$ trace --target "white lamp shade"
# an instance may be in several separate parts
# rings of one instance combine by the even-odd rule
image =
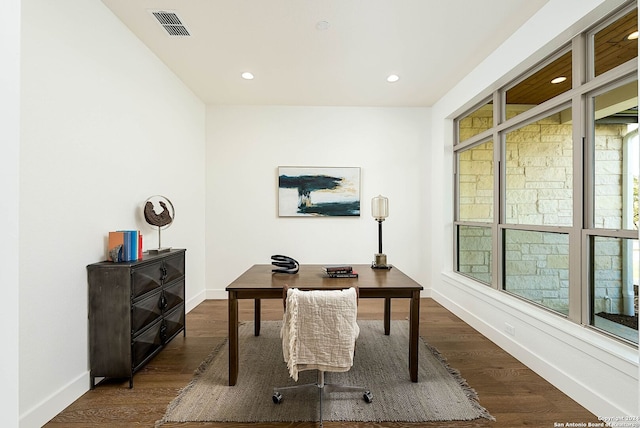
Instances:
[[[384,220],[389,215],[388,198],[380,195],[378,195],[372,199],[372,216],[376,219],[380,219]]]

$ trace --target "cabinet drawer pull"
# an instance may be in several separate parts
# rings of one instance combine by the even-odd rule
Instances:
[[[164,309],[168,306],[168,302],[164,292],[164,289],[161,293],[160,300],[159,298],[158,305],[159,309]]]
[[[160,329],[160,336],[162,340],[163,343],[166,342],[167,336],[167,327],[164,320],[163,319]]]
[[[161,281],[164,281],[167,277],[167,269],[163,261],[163,263],[160,268],[161,272],[161,278],[160,276]]]

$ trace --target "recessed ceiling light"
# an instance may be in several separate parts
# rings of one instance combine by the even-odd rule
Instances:
[[[387,77],[387,82],[393,83],[398,81],[399,80],[399,76],[394,74],[392,74]]]
[[[635,31],[627,36],[627,39],[630,40],[637,40],[639,35],[638,31]]]
[[[552,85],[553,84],[556,84],[561,83],[567,80],[567,77],[563,76],[559,76],[551,80]]]
[[[316,28],[318,31],[323,31],[328,30],[330,26],[329,22],[323,20],[318,22],[317,21]]]
[[[243,72],[241,75],[242,78],[246,80],[250,80],[254,79],[254,75],[252,73],[248,72]]]

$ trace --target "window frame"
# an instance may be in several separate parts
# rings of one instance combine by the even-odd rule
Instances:
[[[459,257],[461,249],[458,240],[459,226],[491,227],[492,238],[491,288],[556,314],[562,314],[504,290],[505,260],[504,236],[508,230],[524,230],[568,234],[569,242],[569,307],[567,319],[633,346],[639,346],[615,335],[602,331],[591,325],[591,283],[589,242],[596,236],[638,239],[638,231],[621,231],[593,228],[593,217],[593,163],[594,154],[590,143],[593,125],[589,110],[589,100],[593,97],[638,78],[638,57],[623,63],[597,76],[593,76],[595,68],[593,64],[593,35],[638,7],[635,2],[628,3],[590,28],[573,37],[569,43],[563,46],[518,77],[495,91],[453,120],[453,178],[454,182],[453,239],[453,272],[485,284],[459,271]],[[573,209],[571,226],[555,226],[506,223],[506,134],[566,108],[571,108],[573,157]],[[491,223],[460,221],[459,186],[459,153],[493,140],[494,156],[494,209]],[[507,119],[506,92],[569,51],[572,51],[572,88],[519,114]],[[464,118],[491,101],[493,100],[493,127],[463,141],[459,140],[459,118]]]

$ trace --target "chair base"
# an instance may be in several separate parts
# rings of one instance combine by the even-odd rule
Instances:
[[[326,384],[324,381],[324,371],[318,371],[318,375],[317,382],[315,383],[274,388],[274,392],[272,398],[273,404],[280,404],[283,399],[281,392],[282,391],[317,388],[319,392],[320,410],[319,420],[320,422],[320,427],[323,427],[323,397],[325,393],[340,392],[359,392],[363,394],[363,398],[365,402],[370,403],[373,401],[373,394],[366,388],[358,386],[352,386],[333,384]]]

